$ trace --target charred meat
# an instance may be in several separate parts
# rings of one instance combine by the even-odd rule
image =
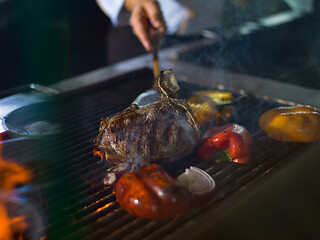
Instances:
[[[126,162],[143,163],[148,162],[173,161],[182,158],[193,151],[200,137],[200,133],[193,114],[185,100],[176,98],[178,96],[179,86],[171,70],[167,70],[162,72],[158,80],[159,91],[160,95],[157,102],[148,106],[141,108],[134,104],[130,105],[127,109],[110,119],[106,118],[101,121],[99,133],[94,142],[96,146],[109,162],[113,163]]]

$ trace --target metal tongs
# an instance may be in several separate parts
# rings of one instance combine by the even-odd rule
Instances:
[[[154,82],[152,88],[140,94],[132,103],[137,105],[141,108],[149,105],[154,103],[160,95],[159,96],[158,87],[158,83],[157,85],[159,74],[160,76],[160,66],[158,53],[159,49],[160,36],[159,32],[155,29],[151,29],[150,36],[151,34],[151,40],[153,59],[153,68]]]
[[[152,30],[151,33],[151,40],[153,59],[153,67],[154,79],[154,83],[153,88],[156,88],[157,86],[157,81],[160,74],[160,68],[158,52],[159,52],[159,47],[160,35],[158,31],[156,30]]]

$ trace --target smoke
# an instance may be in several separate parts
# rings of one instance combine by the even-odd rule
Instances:
[[[192,1],[182,0],[181,2],[195,12],[195,17],[190,20],[185,35],[199,34],[207,37],[211,34],[203,34],[212,32],[212,36],[217,35],[221,40],[211,46],[200,49],[198,52],[186,53],[182,53],[182,61],[190,62],[201,65],[234,72],[253,75],[262,72],[261,69],[266,68],[264,59],[268,60],[269,56],[277,51],[277,47],[274,43],[275,36],[270,36],[267,34],[255,34],[255,31],[259,29],[260,25],[260,18],[290,9],[282,0],[269,0],[271,1],[257,0],[253,1],[247,0],[222,0],[204,1],[206,0]]]
[[[186,35],[198,33],[205,29],[229,28],[233,28],[239,26],[245,22],[250,21],[254,21],[261,17],[276,13],[283,10],[288,8],[283,2],[282,0],[271,0],[267,1],[263,0],[257,0],[253,1],[247,0],[210,0],[212,1],[202,0],[193,1],[187,0],[181,0],[180,2],[194,12],[194,17],[189,20],[189,24],[187,28],[185,33]]]

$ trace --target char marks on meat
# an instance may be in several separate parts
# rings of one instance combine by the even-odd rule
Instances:
[[[141,108],[134,104],[131,105],[126,109],[112,118],[106,118],[101,121],[99,133],[94,142],[96,146],[105,156],[106,160],[113,163],[125,162],[129,161],[137,163],[165,161],[173,161],[179,159],[193,151],[200,137],[200,133],[196,122],[187,102],[183,99],[176,98],[179,87],[171,70],[162,71],[158,81],[160,96],[157,102],[148,106]]]

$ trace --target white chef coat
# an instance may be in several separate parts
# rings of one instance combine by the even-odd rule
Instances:
[[[184,29],[180,29],[185,25],[189,18],[190,18],[191,14],[190,10],[185,7],[176,1],[174,0],[158,0],[163,16],[167,26],[167,34],[173,34]],[[129,20],[130,14],[123,8],[124,0],[96,0],[97,3],[101,10],[109,17],[111,21],[114,26],[119,26],[127,24]]]

